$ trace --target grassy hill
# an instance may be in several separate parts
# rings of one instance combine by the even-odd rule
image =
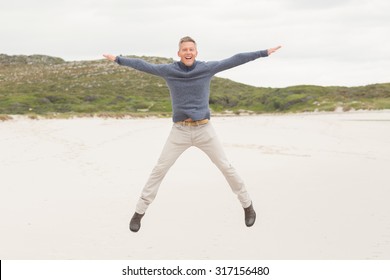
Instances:
[[[0,54],[0,114],[6,115],[15,114],[46,115],[59,114],[107,114],[115,116],[151,114],[169,116],[171,112],[170,98],[168,89],[163,79],[128,68],[119,66],[115,63],[104,60],[82,61],[67,62],[60,58],[39,55],[27,56],[11,56]],[[304,85],[284,88],[260,88],[239,83],[226,79],[215,77],[212,81],[211,87],[210,106],[213,112],[233,112],[252,111],[256,113],[280,112],[332,111],[341,106],[344,110],[359,109],[390,109],[390,83],[369,85],[360,87],[325,87]],[[171,59],[155,57],[140,57],[154,63],[172,63]]]

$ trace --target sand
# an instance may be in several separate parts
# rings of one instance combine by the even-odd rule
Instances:
[[[128,224],[143,186],[158,157],[172,124],[170,119],[121,119],[78,118],[65,120],[34,120],[18,117],[0,124],[0,259],[183,259],[267,259],[272,260],[297,259],[364,259],[390,259],[390,111],[369,112],[275,115],[212,118],[212,122],[224,146],[228,157],[246,183],[259,218],[251,229],[245,227],[242,208],[220,172],[200,150],[193,148],[187,150],[171,169],[162,184],[158,196],[145,215],[140,232],[135,234],[128,230]]]

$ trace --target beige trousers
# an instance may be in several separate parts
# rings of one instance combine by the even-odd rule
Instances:
[[[207,154],[210,159],[219,169],[224,175],[232,190],[236,195],[244,208],[250,206],[251,200],[242,180],[227,159],[220,142],[211,123],[209,121],[207,124],[196,126],[185,126],[178,124],[174,124],[157,163],[152,171],[148,180],[142,191],[141,196],[136,207],[136,212],[143,215],[156,196],[160,185],[167,172],[181,154],[187,149],[192,146],[197,147]]]

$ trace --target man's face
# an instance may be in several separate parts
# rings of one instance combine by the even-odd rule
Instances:
[[[178,56],[180,57],[181,62],[185,64],[187,66],[192,66],[198,53],[196,47],[196,45],[192,42],[184,42],[180,44],[180,48],[178,52]]]

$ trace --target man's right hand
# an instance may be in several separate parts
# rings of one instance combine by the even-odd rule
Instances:
[[[115,61],[116,57],[116,56],[109,54],[103,54],[103,56],[107,59],[111,61]]]

